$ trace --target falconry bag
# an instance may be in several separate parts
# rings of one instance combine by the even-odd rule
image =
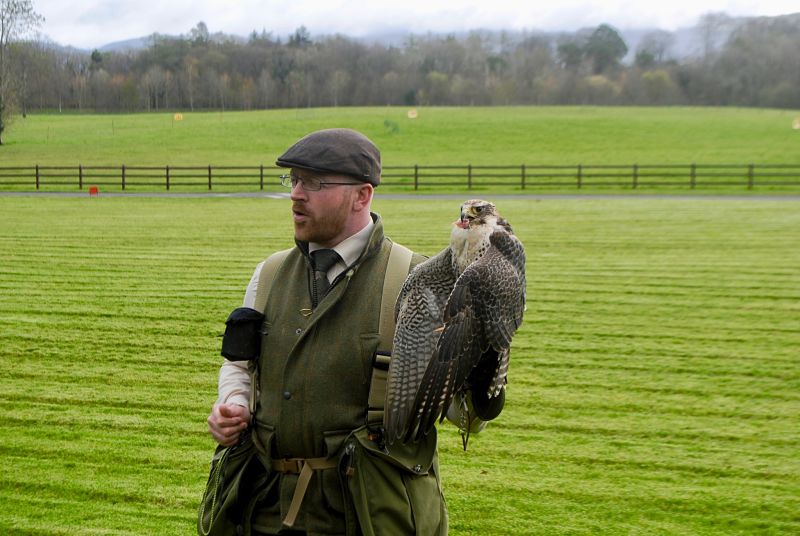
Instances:
[[[260,353],[260,345],[261,337],[260,330],[265,317],[263,313],[255,309],[247,307],[238,307],[231,313],[226,321],[226,327],[222,343],[221,354],[230,361],[244,361],[257,359]]]

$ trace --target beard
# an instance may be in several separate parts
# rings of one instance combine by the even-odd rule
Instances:
[[[330,248],[346,237],[341,236],[346,226],[350,212],[348,203],[344,202],[337,205],[325,207],[309,207],[305,202],[295,202],[292,207],[295,217],[294,221],[295,239],[305,242],[313,242]]]

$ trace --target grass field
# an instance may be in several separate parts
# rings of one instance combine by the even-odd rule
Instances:
[[[440,453],[452,535],[613,534],[795,534],[800,532],[800,214],[795,200],[629,199],[502,199],[497,202],[528,248],[529,299],[526,320],[514,341],[506,412],[483,434],[473,437],[465,454],[453,426],[442,427]],[[223,320],[239,302],[254,265],[269,252],[292,244],[287,202],[268,199],[213,199],[0,197],[0,456],[0,535],[191,535],[212,449],[204,420],[213,401]],[[376,199],[375,207],[385,218],[389,235],[429,255],[444,247],[459,200],[410,200]]]
[[[416,120],[407,118],[408,108],[392,107],[388,108],[340,108],[230,112],[184,113],[182,121],[174,121],[172,113],[121,115],[31,114],[25,119],[17,118],[6,135],[7,145],[0,147],[0,166],[95,165],[246,166],[271,165],[290,143],[313,130],[338,126],[356,128],[371,137],[382,149],[384,166],[443,165],[592,165],[741,164],[740,178],[748,163],[800,165],[800,131],[792,129],[792,122],[800,112],[785,110],[714,108],[511,107],[419,108]]]
[[[172,168],[171,191],[194,191],[207,189],[207,167],[246,166],[251,169],[213,171],[215,191],[255,190],[260,187],[259,165],[265,165],[265,189],[280,190],[272,164],[291,142],[316,129],[338,126],[355,128],[367,134],[382,148],[386,191],[414,191],[414,164],[424,168],[417,177],[422,191],[457,192],[467,188],[467,164],[474,166],[472,185],[477,192],[512,193],[523,189],[520,167],[526,165],[525,192],[574,192],[579,181],[583,191],[625,190],[646,193],[654,191],[686,192],[692,184],[702,191],[717,193],[746,192],[751,177],[756,187],[751,192],[796,192],[800,187],[800,131],[791,129],[796,113],[786,110],[719,108],[510,107],[470,108],[420,108],[416,119],[408,119],[408,108],[337,108],[240,112],[187,113],[177,122],[172,113],[117,115],[43,114],[16,119],[0,149],[0,190],[33,190],[36,186],[34,166],[41,165],[39,188],[45,191],[78,189],[78,165],[83,166],[83,185],[99,185],[103,191],[122,189],[122,167],[159,166],[159,170],[127,170],[125,190],[165,190],[165,165]],[[539,169],[535,166],[569,166],[569,169]],[[764,166],[791,165],[791,169],[770,169]],[[49,166],[71,166],[68,170],[45,169]],[[425,166],[461,166],[445,170]],[[756,165],[753,177],[749,175],[748,164]],[[694,179],[690,164],[699,164]],[[22,165],[26,171],[8,169]],[[190,166],[200,169],[174,169]]]

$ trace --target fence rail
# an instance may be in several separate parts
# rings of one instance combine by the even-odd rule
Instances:
[[[613,187],[620,188],[679,187],[694,189],[725,186],[751,189],[762,186],[800,186],[800,164],[691,164],[623,165],[471,165],[433,165],[387,166],[383,168],[382,181],[383,185],[419,188],[441,186],[466,188],[508,186],[524,189],[541,188],[577,188]],[[54,166],[34,165],[30,166],[0,166],[0,189],[11,187],[33,187],[37,190],[55,186],[71,186],[77,188],[107,186],[127,189],[191,187],[207,189],[235,187],[257,188],[278,187],[278,175],[285,170],[272,166],[137,166],[131,165],[109,166]]]

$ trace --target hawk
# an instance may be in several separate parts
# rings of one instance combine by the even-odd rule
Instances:
[[[384,421],[387,442],[418,440],[427,435],[437,420],[443,421],[453,400],[466,450],[471,419],[476,416],[485,421],[495,418],[502,408],[509,361],[509,350],[512,337],[521,324],[526,301],[525,252],[508,222],[499,215],[494,204],[478,199],[466,201],[462,206],[460,218],[453,223],[449,247],[414,268],[404,283],[397,300],[393,355],[388,374]]]

